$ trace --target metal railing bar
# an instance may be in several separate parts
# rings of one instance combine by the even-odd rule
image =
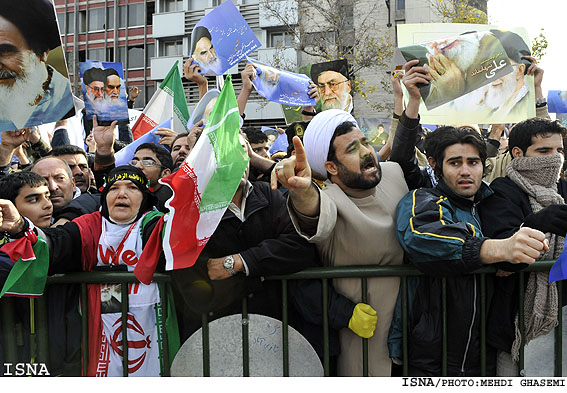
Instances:
[[[289,346],[288,333],[288,311],[287,280],[282,280],[282,345],[283,377],[289,377],[289,351],[288,344]]]
[[[203,312],[202,317],[202,339],[203,361],[203,377],[210,377],[210,349],[209,332],[209,328],[207,314]]]
[[[322,281],[322,295],[323,317],[323,360],[324,376],[330,376],[330,357],[329,344],[329,327],[328,304],[328,280],[324,278]]]
[[[122,347],[123,355],[122,353],[123,376],[127,378],[129,373],[128,364],[128,344],[127,333],[128,311],[128,285],[124,285],[122,282],[121,287],[121,303],[122,311],[121,309],[122,317],[121,315],[122,337]]]
[[[368,338],[362,338],[362,358],[363,374],[364,378],[368,376]],[[363,277],[361,280],[362,300],[363,303],[368,303],[367,288],[367,278]]]
[[[242,340],[243,362],[243,377],[250,377],[249,362],[249,323],[247,307],[248,306],[247,302],[247,298],[245,295],[242,299]]]
[[[81,305],[81,327],[82,335],[81,339],[82,343],[82,364],[83,376],[87,376],[88,374],[89,351],[88,334],[88,305],[87,284],[82,282],[81,287],[80,299]]]
[[[167,289],[164,283],[160,283],[159,286],[160,297],[161,319],[162,341],[163,367],[163,376],[170,376],[169,350],[168,343],[168,334],[166,326],[166,322],[168,315],[167,311],[168,307],[168,302]]]
[[[447,312],[446,289],[446,279],[444,276],[441,281],[442,281],[442,371],[441,376],[445,377],[448,375],[447,366]]]

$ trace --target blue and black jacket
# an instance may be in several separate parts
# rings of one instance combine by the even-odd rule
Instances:
[[[405,262],[414,264],[423,274],[410,284],[409,315],[409,364],[412,375],[441,376],[442,342],[442,294],[443,288],[442,277],[446,277],[445,285],[447,314],[447,363],[449,376],[480,376],[480,325],[481,315],[479,279],[469,273],[481,268],[480,250],[483,243],[487,238],[483,236],[477,205],[492,194],[492,190],[483,182],[473,201],[456,195],[441,178],[437,187],[410,191],[400,202],[397,209],[397,235],[405,254]],[[397,309],[388,341],[392,357],[401,355],[401,341],[398,330],[396,339],[397,323],[402,319]],[[495,351],[489,349],[487,355],[487,375],[495,375]],[[493,292],[487,276],[488,297]]]

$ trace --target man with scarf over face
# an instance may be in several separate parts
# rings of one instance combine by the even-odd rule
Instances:
[[[514,126],[509,136],[509,149],[512,159],[507,168],[507,176],[495,179],[491,184],[494,194],[479,207],[485,234],[491,237],[502,238],[509,236],[522,227],[531,227],[544,232],[549,242],[549,251],[540,256],[537,260],[556,260],[561,253],[567,228],[567,206],[564,201],[567,194],[567,182],[559,177],[564,162],[563,141],[567,131],[560,123],[545,119],[533,119],[524,120]],[[518,328],[518,300],[519,282],[517,277],[511,273],[525,267],[524,263],[514,266],[502,264],[490,313],[487,332],[489,343],[498,349],[498,376],[518,376],[517,364],[520,348],[520,332]],[[548,282],[548,272],[533,272],[526,276],[524,311],[524,322],[526,330],[526,344],[536,338],[550,333],[557,324],[558,294],[556,284]],[[553,349],[549,348],[549,359],[553,358]],[[554,370],[550,369],[546,375],[552,375]]]
[[[64,273],[73,271],[114,270],[133,271],[140,259],[148,256],[143,251],[154,229],[163,222],[160,218],[163,214],[153,210],[158,198],[147,188],[147,179],[141,169],[128,165],[113,168],[107,175],[106,184],[101,196],[101,210],[81,217],[56,228],[34,229],[48,242],[50,267],[48,274]],[[122,355],[121,301],[119,284],[93,284],[88,287],[89,308],[89,376],[123,376]],[[164,294],[160,292],[156,283],[145,285],[136,283],[128,286],[128,375],[133,376],[160,376],[162,367],[161,337],[159,316],[157,310]],[[1,217],[0,230],[6,231],[12,238],[20,237],[32,224],[20,215],[10,201],[0,200]],[[176,322],[174,328],[168,330],[169,354],[173,356],[179,344]],[[164,270],[164,259],[158,255],[158,266],[158,270]],[[175,313],[170,311],[169,316],[174,317]],[[147,247],[152,256],[152,247]]]

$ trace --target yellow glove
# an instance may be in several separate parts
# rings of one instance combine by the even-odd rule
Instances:
[[[372,337],[377,323],[377,314],[375,310],[369,305],[364,303],[358,303],[355,307],[351,318],[349,322],[348,328],[361,337],[366,338]]]

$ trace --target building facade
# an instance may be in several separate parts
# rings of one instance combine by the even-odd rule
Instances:
[[[209,12],[226,0],[54,0],[74,93],[80,96],[78,63],[86,60],[119,61],[123,63],[125,80],[128,87],[136,86],[142,91],[134,107],[141,110],[149,100],[175,61],[179,61],[180,71],[183,75],[183,64],[189,57],[191,33],[197,22]],[[313,18],[308,20],[302,19],[301,5],[305,0],[249,0],[232,0],[262,44],[261,48],[252,53],[250,57],[271,64],[277,63],[288,69],[307,64],[323,61],[296,50],[297,45],[288,29],[309,25],[312,30],[318,30]],[[430,2],[422,0],[322,0],[340,3],[341,10],[347,15],[345,29],[340,33],[355,35],[365,28],[367,21],[372,20],[372,38],[388,37],[392,46],[396,47],[396,28],[397,24],[440,22],[442,18],[436,14]],[[358,78],[377,88],[364,97],[354,94],[354,113],[356,117],[390,117],[393,104],[392,92],[389,88],[388,66],[368,66],[357,73]],[[245,123],[253,125],[284,126],[285,120],[281,105],[266,101],[254,92],[251,96],[247,106]],[[182,78],[190,111],[199,100],[197,85]],[[230,70],[237,95],[242,85],[240,74],[246,63],[242,61]],[[273,10],[274,4],[287,14],[285,23],[267,8],[268,4]],[[475,0],[475,5],[482,9],[486,9],[486,0]],[[209,88],[216,88],[216,78],[209,78]]]

